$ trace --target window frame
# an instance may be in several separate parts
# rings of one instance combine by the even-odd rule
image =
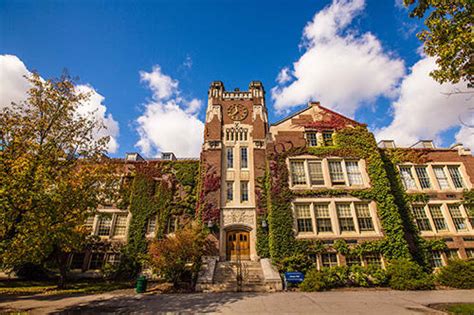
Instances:
[[[249,181],[241,181],[240,184],[240,201],[241,203],[250,201],[249,200]],[[246,198],[243,197],[246,196]],[[245,195],[244,193],[245,191]]]
[[[226,147],[226,169],[230,170],[234,169],[234,163],[235,165],[234,156],[234,147]]]
[[[249,159],[248,148],[249,147],[243,146],[239,148],[240,156],[240,169],[244,170],[248,170],[249,168],[248,157]],[[245,155],[244,153],[245,151]]]

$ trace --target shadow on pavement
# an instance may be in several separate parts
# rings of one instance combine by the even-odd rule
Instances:
[[[254,297],[257,295],[262,295],[262,293],[230,293],[178,294],[166,294],[148,295],[126,296],[120,296],[105,300],[98,300],[83,304],[71,306],[53,314],[105,314],[109,313],[122,314],[128,314],[132,313],[143,314],[178,313],[201,313],[216,312],[221,309],[227,304],[231,304],[241,300]]]

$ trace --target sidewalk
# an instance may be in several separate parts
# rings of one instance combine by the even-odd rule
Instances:
[[[96,313],[101,312],[106,313],[117,312],[135,314],[178,313],[260,314],[430,314],[443,314],[425,305],[440,303],[474,303],[474,290],[405,291],[398,291],[386,290],[382,291],[372,290],[338,291],[308,293],[294,292],[266,293],[209,293],[191,294],[135,295],[131,290],[94,295],[60,297],[34,296],[18,298],[4,297],[0,298],[0,312],[5,309],[28,310],[33,314],[78,312]]]

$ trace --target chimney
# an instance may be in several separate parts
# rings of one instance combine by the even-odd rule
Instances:
[[[390,149],[396,148],[394,140],[382,140],[377,143],[377,144],[379,148],[392,148]]]
[[[435,146],[432,140],[421,140],[409,147],[412,148],[417,148],[434,149],[435,147]]]

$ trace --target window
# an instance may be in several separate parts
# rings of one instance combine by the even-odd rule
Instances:
[[[341,159],[327,159],[327,165],[324,160],[308,159],[297,159],[293,160],[290,160],[289,171],[291,178],[291,185],[303,185],[309,188],[312,186],[322,186],[326,185],[331,186],[355,186],[364,184],[359,161],[345,161]],[[330,183],[325,181],[326,171],[329,176]]]
[[[291,161],[291,172],[292,184],[295,185],[305,185],[306,183],[306,179],[304,166],[304,162],[302,161]]]
[[[300,205],[295,205],[295,210],[297,221],[297,231],[300,232],[312,232],[313,230],[311,216],[310,209],[310,205],[308,204],[298,204]]]
[[[106,262],[112,265],[117,266],[120,262],[120,253],[111,253],[107,254]]]
[[[466,205],[464,206],[472,228],[474,228],[474,209],[473,209],[469,206]]]
[[[466,221],[462,214],[460,210],[459,205],[455,205],[452,204],[448,205],[449,212],[452,218],[454,224],[457,231],[460,231],[467,230],[467,226]]]
[[[318,233],[323,232],[333,232],[332,227],[328,204],[314,204],[314,207],[316,219],[316,225],[317,231]]]
[[[449,249],[448,251],[447,249],[445,253],[448,260],[452,260],[459,259],[459,254],[457,249]]]
[[[99,219],[98,234],[100,236],[109,236],[110,234],[112,220],[111,216],[106,216],[102,215]]]
[[[474,258],[474,248],[466,248],[465,251],[468,258]]]
[[[449,188],[449,184],[446,175],[442,166],[436,166],[432,168],[434,172],[439,185],[441,189],[447,189]]]
[[[178,227],[178,217],[173,215],[171,215],[168,219],[166,227],[165,234],[175,233],[177,231]]]
[[[227,169],[232,169],[233,167],[233,149],[232,147],[228,147],[226,150],[227,160]]]
[[[123,214],[121,215],[116,215],[115,226],[113,235],[116,236],[124,236],[126,233],[127,219],[127,215]]]
[[[156,222],[157,218],[155,217],[151,217],[153,218],[149,218],[147,224],[147,233],[150,234],[155,232],[156,230]]]
[[[412,189],[416,188],[416,185],[411,171],[411,167],[404,166],[400,166],[400,170],[402,182],[404,185],[405,189]]]
[[[368,265],[382,266],[381,262],[381,258],[380,254],[376,253],[365,254],[364,257],[365,263]]]
[[[306,134],[308,146],[313,147],[317,146],[317,133],[315,132],[310,132],[306,133]]]
[[[232,201],[233,199],[233,190],[234,182],[230,181],[227,182],[226,193],[227,197],[227,201]]]
[[[431,185],[429,177],[427,172],[427,168],[424,166],[418,166],[420,167],[415,167],[415,171],[416,173],[422,189],[426,189],[431,188]]]
[[[342,167],[341,161],[329,161],[329,169],[331,180],[333,185],[344,185],[345,183],[344,175]]]
[[[374,228],[369,208],[368,204],[356,203],[355,206],[356,213],[358,221],[360,231],[374,231]]]
[[[308,161],[308,165],[311,185],[324,185],[324,179],[323,174],[321,161]]]
[[[429,205],[429,209],[433,220],[433,222],[437,231],[443,231],[447,230],[447,226],[441,210],[441,206],[439,205]]]
[[[248,167],[248,148],[246,147],[241,147],[240,150],[241,155],[240,156],[240,163],[241,169],[247,169]]]
[[[361,266],[361,260],[360,256],[354,255],[350,255],[346,256],[346,265],[349,266]]]
[[[355,231],[355,228],[353,218],[351,213],[350,204],[336,204],[336,208],[341,232],[346,232]]]
[[[362,176],[359,169],[358,162],[354,161],[346,161],[346,168],[348,176],[349,181],[349,185],[363,185]]]
[[[418,227],[420,231],[432,231],[430,223],[423,206],[413,206],[412,209],[415,220]]]
[[[448,166],[448,170],[451,178],[453,182],[455,188],[464,188],[463,180],[458,166]]]
[[[241,202],[247,201],[249,200],[248,191],[248,182],[241,182]]]
[[[85,229],[88,231],[92,232],[93,228],[93,224],[94,222],[95,216],[89,216],[86,220],[86,221],[84,225]]]
[[[96,269],[100,269],[103,267],[105,255],[104,253],[92,253],[89,266],[89,269],[96,270]]]
[[[323,253],[322,255],[321,253],[322,266],[325,267],[333,267],[338,266],[337,255],[334,253]]]
[[[441,267],[443,266],[443,262],[442,258],[441,253],[440,251],[432,251],[431,256],[431,261],[430,259],[431,266],[436,268],[437,267]]]
[[[324,131],[323,133],[323,137],[324,145],[327,146],[332,146],[333,144],[333,132],[331,131]]]
[[[82,269],[84,264],[85,254],[86,253],[74,253],[72,256],[71,262],[70,265],[70,269]]]

